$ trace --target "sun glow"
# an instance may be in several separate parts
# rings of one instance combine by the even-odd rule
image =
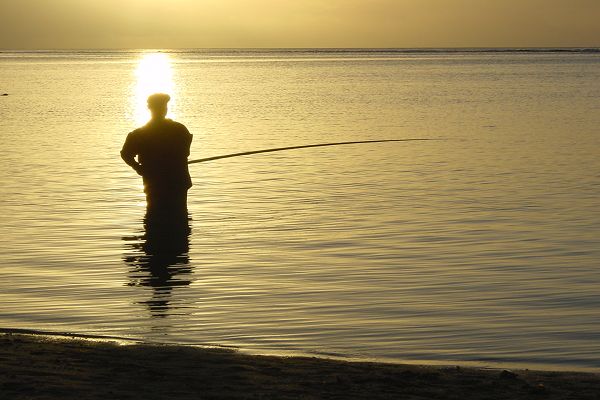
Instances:
[[[168,55],[163,53],[146,53],[140,60],[135,73],[137,79],[134,100],[134,113],[133,118],[138,125],[143,124],[149,119],[149,111],[147,108],[147,98],[150,94],[157,93],[166,93],[170,95],[168,118],[174,118],[176,106],[176,96],[171,65],[171,61]]]

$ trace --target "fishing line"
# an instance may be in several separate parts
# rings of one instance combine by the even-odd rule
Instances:
[[[378,140],[356,141],[328,143],[304,145],[274,148],[227,154],[188,161],[188,164],[193,164],[217,160],[227,158],[272,152],[292,150],[299,149],[319,147],[343,145],[360,144],[374,143],[393,142],[419,141],[438,140],[440,139],[418,138],[409,138],[407,139],[396,139]]]

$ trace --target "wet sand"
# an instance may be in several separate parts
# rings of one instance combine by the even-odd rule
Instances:
[[[0,399],[11,399],[462,399],[600,399],[600,374],[519,370],[490,370],[456,367],[439,367],[339,361],[318,358],[259,356],[243,354],[232,350],[135,343],[126,345],[113,341],[99,341],[24,334],[0,333]]]

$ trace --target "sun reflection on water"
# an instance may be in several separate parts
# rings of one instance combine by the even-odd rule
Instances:
[[[138,125],[144,124],[149,118],[149,114],[146,101],[149,95],[155,93],[166,93],[170,95],[168,118],[175,118],[174,110],[176,109],[176,96],[170,57],[168,54],[157,52],[155,53],[146,53],[140,60],[135,73],[137,79],[136,83],[134,99],[134,113],[133,118]]]

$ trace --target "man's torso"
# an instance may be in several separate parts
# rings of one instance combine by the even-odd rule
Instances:
[[[191,188],[191,180],[188,169],[187,162],[192,136],[183,125],[168,119],[157,122],[151,122],[144,126],[135,130],[128,135],[124,149],[138,156],[138,161],[142,166],[142,174],[145,186],[152,186],[158,188]]]

